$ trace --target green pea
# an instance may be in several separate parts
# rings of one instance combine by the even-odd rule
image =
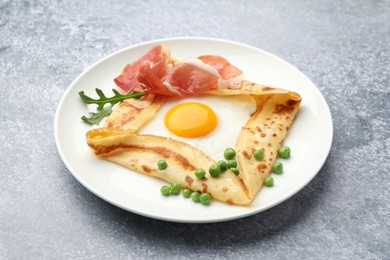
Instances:
[[[275,162],[272,167],[272,172],[277,173],[275,174],[279,174],[283,173],[283,164],[280,162]]]
[[[218,177],[220,175],[221,171],[220,167],[216,164],[212,165],[209,168],[209,172],[212,177]]]
[[[176,194],[175,195],[180,193],[180,188],[179,184],[175,183],[171,183],[170,185],[170,189],[172,194]]]
[[[191,195],[191,199],[195,202],[199,202],[200,201],[199,196],[201,195],[197,192],[192,192]]]
[[[166,196],[170,195],[171,191],[169,186],[165,185],[161,187],[160,190],[163,195]]]
[[[210,204],[211,198],[209,194],[207,193],[203,193],[199,195],[199,199],[200,203],[206,205]]]
[[[195,175],[198,179],[202,179],[205,175],[206,173],[204,169],[203,168],[199,168],[195,171]]]
[[[235,167],[233,167],[229,169],[234,173],[234,174],[238,176],[239,174],[239,169]]]
[[[167,162],[164,160],[159,160],[157,163],[158,168],[161,170],[165,170],[168,166]]]
[[[260,149],[257,149],[253,154],[254,158],[257,160],[262,160],[264,156],[264,152]]]
[[[267,187],[273,186],[274,182],[274,179],[270,176],[269,176],[265,178],[264,182],[265,186],[269,186]]]
[[[237,161],[235,160],[228,160],[227,163],[227,167],[230,168],[236,168],[237,166]]]
[[[278,149],[278,154],[280,158],[287,159],[290,157],[291,150],[290,149],[288,146],[283,146]]]
[[[222,160],[221,160],[217,162],[217,164],[220,168],[221,171],[226,171],[228,167],[226,162]]]
[[[224,155],[225,159],[230,160],[228,159],[233,159],[235,157],[236,153],[236,152],[233,148],[229,147],[230,148],[226,148],[224,152]]]
[[[192,191],[190,189],[186,188],[183,190],[183,195],[185,198],[189,198],[191,195]]]

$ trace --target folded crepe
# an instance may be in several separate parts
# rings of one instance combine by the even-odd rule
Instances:
[[[165,96],[158,95],[152,94],[148,94],[139,99],[127,99],[123,101],[115,108],[111,114],[104,123],[104,127],[112,129],[129,130],[136,131],[140,129],[143,125],[153,118],[158,110],[164,102]]]
[[[113,162],[135,171],[171,182],[176,182],[182,187],[186,187],[194,191],[207,192],[215,199],[232,204],[245,205],[251,202],[261,187],[265,178],[270,172],[273,164],[277,157],[277,152],[284,140],[301,103],[301,98],[299,94],[285,90],[257,84],[245,80],[240,89],[219,89],[208,91],[207,94],[222,96],[239,95],[250,95],[256,100],[257,109],[243,127],[236,141],[235,148],[237,152],[236,158],[239,165],[240,173],[238,177],[229,170],[217,177],[206,177],[201,180],[197,179],[194,173],[197,168],[207,169],[216,162],[197,148],[185,143],[166,137],[151,135],[144,135],[137,132],[147,121],[151,119],[164,101],[161,96],[147,97],[139,103],[130,99],[126,104],[118,106],[106,121],[105,128],[90,130],[87,134],[87,142],[97,156]],[[161,159],[166,160],[169,166],[166,170],[159,170],[156,162]],[[254,158],[253,152],[261,148],[264,152],[264,158],[259,161]]]
[[[223,96],[230,95],[244,94],[251,95],[255,98],[257,105],[256,112],[250,118],[242,128],[240,133],[236,141],[235,148],[237,152],[236,158],[240,169],[240,177],[248,189],[250,199],[253,199],[261,187],[265,178],[270,172],[273,164],[277,158],[278,150],[282,145],[295,116],[299,109],[301,98],[299,94],[285,90],[257,84],[248,81],[244,81],[241,88],[236,90],[224,89],[219,89],[208,92],[211,94]],[[258,149],[263,149],[264,155],[263,159],[258,161],[254,158],[253,153]]]
[[[247,195],[247,191],[241,180],[233,173],[229,170],[219,176],[218,178],[206,177],[199,179],[195,176],[195,170],[199,168],[207,169],[216,162],[201,151],[190,145],[170,138],[159,136],[138,134],[134,132],[104,128],[90,130],[87,134],[87,143],[94,151],[96,155],[113,162],[141,173],[168,181],[177,183],[182,187],[187,187],[194,191],[205,192],[209,193],[213,198],[233,204],[248,204],[250,201]],[[167,160],[168,168],[164,170],[159,170],[156,163],[162,159]]]

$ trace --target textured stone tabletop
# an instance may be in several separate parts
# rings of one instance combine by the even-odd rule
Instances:
[[[390,259],[390,23],[390,0],[300,1],[107,1],[0,0],[0,142],[1,183],[0,210],[0,259],[157,259],[162,258],[191,259]],[[166,222],[147,218],[125,211],[102,200],[83,187],[65,167],[56,149],[53,127],[56,108],[67,87],[84,69],[109,54],[130,45],[150,40],[179,36],[205,36],[238,41],[270,52],[286,60],[304,72],[318,87],[329,104],[334,124],[334,140],[328,159],[316,177],[301,191],[286,201],[264,212],[238,220],[208,224],[185,224]]]

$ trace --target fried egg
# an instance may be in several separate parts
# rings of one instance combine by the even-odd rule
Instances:
[[[180,104],[173,107],[166,113],[165,120],[165,124],[166,128],[176,135],[188,138],[205,136],[215,129],[217,122],[217,117],[213,110],[209,107],[201,103],[195,102],[187,102]]]
[[[221,97],[210,95],[203,95],[195,97],[182,99],[172,98],[168,98],[152,120],[148,122],[140,132],[142,134],[149,134],[163,136],[175,139],[189,144],[199,149],[212,158],[218,161],[223,159],[223,151],[228,147],[234,147],[235,142],[242,128],[250,117],[256,110],[256,102],[250,95],[230,96]]]

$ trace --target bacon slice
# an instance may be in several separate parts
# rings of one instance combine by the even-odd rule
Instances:
[[[213,55],[203,55],[198,57],[201,61],[210,66],[216,69],[223,80],[227,88],[232,89],[237,89],[241,87],[241,85],[243,78],[243,72],[238,68],[229,63],[227,60],[219,56]]]
[[[145,54],[137,60],[131,64],[126,65],[122,72],[119,76],[114,79],[115,84],[126,92],[133,88],[137,91],[143,91],[141,86],[137,79],[138,72],[142,66],[148,65],[155,75],[162,77],[168,70],[170,62],[171,63],[169,46],[163,44],[155,46]]]

